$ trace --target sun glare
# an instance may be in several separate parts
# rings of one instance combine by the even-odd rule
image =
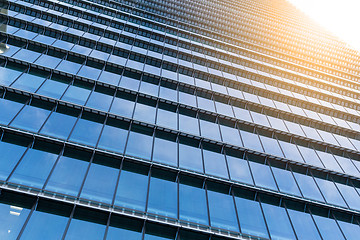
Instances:
[[[359,26],[360,20],[360,15],[358,12],[360,8],[360,0],[287,0],[295,6],[314,20],[326,28],[330,31],[348,44],[353,48],[360,52],[360,30]]]

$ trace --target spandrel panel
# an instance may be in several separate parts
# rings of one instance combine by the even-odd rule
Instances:
[[[53,112],[48,119],[42,128],[40,132],[40,133],[50,135],[48,136],[53,136],[58,138],[67,139],[77,119],[76,117],[71,116],[56,112]]]
[[[0,160],[0,179],[5,181],[21,157],[24,153],[27,147],[18,145],[2,141],[1,143],[0,141],[0,153],[1,151]]]
[[[319,201],[324,202],[324,200],[312,176],[305,175],[294,172],[295,173],[293,173],[298,184],[302,193],[305,198],[313,199]]]
[[[64,156],[61,156],[56,165],[53,171],[47,184],[45,189],[51,191],[61,193],[68,195],[77,196],[84,178],[87,169],[89,164],[89,162],[80,159],[72,158]]]
[[[269,166],[268,165],[260,164],[255,162],[251,162],[250,160],[250,167],[252,171],[255,183],[257,186],[275,190],[276,191],[278,191],[275,181],[272,174]]]
[[[120,177],[115,198],[115,205],[137,210],[145,211],[145,207],[148,187],[148,179],[149,181],[148,173],[148,169],[144,167],[128,164],[125,162],[122,170],[120,174]]]
[[[88,145],[95,146],[98,140],[103,124],[85,119],[79,119],[76,124],[74,129],[69,139],[71,141],[82,143]]]
[[[325,198],[325,199],[328,203],[340,206],[347,208],[347,206],[343,199],[338,190],[332,181],[330,181],[318,178],[314,178],[317,183],[319,187]]]
[[[119,170],[115,168],[94,163],[92,163],[86,178],[80,197],[87,199],[105,203],[111,204],[113,198],[114,192]]]
[[[18,235],[21,230],[22,227],[30,212],[30,209],[29,209],[15,205],[11,205],[3,203],[0,203],[0,238],[2,239],[13,240],[17,239]]]
[[[323,239],[332,240],[339,240],[344,239],[344,238],[339,228],[334,219],[332,219],[320,216],[314,215],[313,216],[313,217],[319,230],[321,235]]]
[[[48,152],[41,151],[36,149],[29,149],[11,176],[9,180],[11,182],[17,183],[31,187],[42,188],[58,156],[58,155]]]
[[[0,123],[6,125],[8,125],[10,122],[20,110],[23,106],[23,104],[16,102],[15,102],[1,98],[0,101],[0,113],[1,111],[0,118]]]
[[[291,220],[294,227],[294,229],[299,240],[320,240],[321,238],[312,218],[310,214],[308,213],[296,211],[297,210],[288,209],[288,212]]]
[[[298,196],[302,196],[297,185],[293,176],[291,172],[287,170],[281,169],[274,167],[272,167],[272,170],[279,188],[281,192],[292,194]]]
[[[158,174],[153,174],[150,180],[149,195],[147,212],[173,218],[177,218],[177,184],[175,181],[175,176],[168,176],[166,172],[162,172]]]
[[[296,239],[295,235],[293,231],[292,227],[285,209],[281,207],[276,206],[265,203],[262,203],[262,206],[270,234],[272,239]]]
[[[226,162],[224,154],[203,149],[203,154],[205,170],[205,174],[206,173],[210,175],[216,176],[228,179],[229,177],[227,169]]]
[[[11,126],[35,132],[39,132],[38,131],[50,113],[50,111],[32,106],[26,105],[22,110],[17,116],[11,124]]]
[[[54,240],[61,239],[64,231],[66,227],[68,221],[68,217],[48,213],[44,212],[36,211],[32,213],[32,214],[20,239],[24,240],[27,239],[45,239]]]
[[[207,191],[208,195],[209,207],[211,226],[219,228],[238,232],[239,230],[238,224],[236,216],[233,197],[230,195],[213,191]]]
[[[192,222],[201,224],[208,225],[208,216],[207,209],[206,194],[205,189],[198,186],[193,186],[189,184],[181,184],[180,182],[179,189],[179,207],[180,219]]]
[[[235,197],[235,200],[239,219],[240,225],[242,232],[242,233],[265,238],[269,238],[268,234],[267,229],[259,202],[250,200],[245,198]]]

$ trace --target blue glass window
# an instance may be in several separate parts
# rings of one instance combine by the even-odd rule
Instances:
[[[28,91],[33,92],[35,92],[39,87],[45,80],[45,78],[30,74],[24,74],[19,78],[17,79],[15,83],[12,84],[12,87]]]
[[[125,75],[121,78],[119,86],[123,88],[132,90],[137,91],[138,91],[140,82],[138,79],[133,79],[135,78],[126,77]]]
[[[338,183],[336,183],[336,185],[347,203],[351,209],[353,209],[360,210],[360,205],[359,196],[357,192],[354,187]]]
[[[60,63],[62,59],[60,58],[54,57],[47,55],[42,55],[36,62],[36,64],[47,67],[48,68],[54,69]]]
[[[293,225],[296,233],[299,240],[307,240],[309,239],[320,240],[321,238],[312,218],[311,218],[310,214],[290,209],[288,209],[288,212]]]
[[[316,151],[319,157],[325,166],[326,168],[338,171],[339,172],[343,172],[343,171],[337,162],[332,154],[330,153],[320,151]]]
[[[21,142],[19,142],[14,139],[8,139],[9,142],[5,142],[5,136],[3,140],[3,141],[0,142],[0,153],[1,151],[0,160],[0,179],[5,181],[21,157],[24,153],[27,147],[27,143],[24,142],[21,146],[16,144],[21,144]]]
[[[0,84],[5,86],[10,84],[23,72],[15,70],[7,68],[1,67],[0,68]]]
[[[151,176],[149,193],[148,208],[148,212],[173,218],[177,218],[177,184],[175,181],[176,175],[169,172],[162,171],[154,169],[153,168]]]
[[[196,113],[192,111],[180,109],[179,120],[179,129],[180,131],[190,133],[195,135],[199,135],[199,123],[197,118],[196,117]]]
[[[178,166],[177,161],[177,148],[176,135],[163,133],[164,132],[157,131],[154,143],[153,161],[159,162],[175,166]]]
[[[298,147],[306,163],[316,166],[319,166],[324,167],[318,156],[315,151],[315,150],[310,147],[305,147],[298,145]]]
[[[108,150],[116,152],[123,153],[124,151],[126,140],[127,139],[129,126],[128,123],[119,121],[111,118],[108,118],[103,130],[99,141],[98,148],[102,148]]]
[[[97,115],[88,113],[89,112],[84,112],[81,119],[79,119],[75,126],[75,127],[69,139],[70,140],[76,142],[82,143],[88,145],[95,146],[97,143],[101,130],[102,129],[104,120],[102,116]]]
[[[1,111],[0,118],[0,123],[6,125],[11,121],[20,110],[23,106],[23,104],[16,102],[11,101],[4,99],[1,98],[0,101],[0,113]]]
[[[226,187],[222,188],[222,186],[219,186],[212,183],[210,185],[208,182],[208,189],[207,194],[208,192],[209,211],[210,215],[211,226],[223,229],[234,231],[239,231],[237,219],[234,204],[233,197],[227,194]]]
[[[41,130],[41,133],[56,137],[58,138],[67,139],[77,119],[78,112],[72,109],[66,108],[62,108],[59,106],[60,107],[56,110],[59,112],[53,112],[48,119]],[[67,115],[63,113],[71,114],[73,115]]]
[[[111,84],[117,86],[119,82],[120,76],[116,74],[109,72],[105,71],[104,70],[100,76],[99,81]]]
[[[253,122],[252,118],[251,117],[250,112],[248,110],[236,107],[233,107],[235,114],[236,118],[249,122]]]
[[[185,176],[180,176],[179,195],[179,205],[180,219],[192,222],[201,224],[208,225],[208,217],[206,199],[206,193],[203,187],[203,181]]]
[[[177,117],[176,108],[171,106],[159,103],[159,107],[157,113],[157,119],[156,124],[162,126],[172,129],[177,129]]]
[[[339,228],[334,219],[332,219],[316,215],[313,215],[313,217],[316,223],[321,234],[323,239],[330,240],[339,240],[344,239],[344,238]]]
[[[137,102],[135,106],[134,117],[133,115],[134,119],[135,119],[143,121],[150,123],[155,123],[156,103],[156,101],[139,97]]]
[[[332,181],[328,181],[320,178],[315,178],[315,180],[317,183],[323,194],[325,199],[328,203],[335,204],[335,205],[347,207],[347,206],[336,187]]]
[[[357,239],[360,233],[360,229],[358,224],[354,223],[354,224],[348,222],[340,221],[339,220],[337,221],[341,228],[344,235],[345,235],[346,239]]]
[[[149,160],[151,159],[151,155],[153,142],[153,130],[149,128],[141,126],[136,125],[132,125],[132,127],[126,149],[126,154],[137,157],[143,158]]]
[[[237,208],[242,233],[267,238],[269,237],[267,231],[267,230],[262,212],[260,206],[259,202],[244,198],[236,197],[235,196],[235,200]]]
[[[222,137],[224,142],[232,144],[236,146],[243,146],[242,143],[238,129],[235,128],[222,125],[220,125],[221,133],[222,133]]]
[[[144,167],[144,166],[132,164],[133,163],[124,162],[121,173],[120,174],[120,178],[115,198],[115,205],[137,210],[145,211],[146,198],[147,194],[148,184],[148,168]]]
[[[48,239],[50,240],[61,239],[62,236],[67,224],[71,211],[72,207],[71,206],[56,204],[49,202],[40,200],[36,211],[33,212],[20,239]]]
[[[110,107],[113,97],[113,93],[97,86],[97,87],[94,92],[90,95],[88,102],[87,101],[86,106],[104,111],[108,111]]]
[[[179,167],[182,168],[192,170],[198,172],[203,172],[203,164],[202,159],[201,150],[199,147],[199,142],[195,140],[190,139],[180,138],[179,151]]]
[[[40,93],[39,94],[51,97],[58,99],[62,96],[68,86],[69,82],[68,79],[67,79],[60,77],[54,77],[51,79],[49,79],[45,81],[45,82],[36,93]]]
[[[199,108],[209,111],[213,112],[217,112],[215,110],[214,101],[210,99],[201,97],[198,96],[197,99],[198,104]]]
[[[353,176],[358,176],[359,174],[359,172],[354,165],[350,159],[345,157],[334,155],[334,156],[339,164],[340,164],[341,168],[348,174],[355,175]]]
[[[226,156],[227,160],[231,179],[237,181],[246,183],[250,184],[254,184],[252,178],[247,160],[245,160],[241,158],[234,157],[229,155]]]
[[[300,162],[304,162],[304,161],[300,153],[295,144],[290,143],[281,141],[279,141],[279,142],[284,153],[286,158]]]
[[[261,140],[263,146],[266,153],[271,154],[277,156],[284,157],[284,156],[281,150],[278,142],[277,139],[269,138],[264,136],[260,136],[260,140]]]
[[[207,120],[201,119],[200,118],[201,136],[202,136],[206,138],[214,139],[220,141],[221,141],[221,139],[219,129],[219,125],[215,122],[210,119],[205,119]],[[211,121],[208,121],[209,120]]]
[[[110,112],[116,114],[126,117],[131,118],[133,114],[135,102],[135,96],[127,93],[119,92],[117,93],[117,97],[114,98],[113,103],[111,107]]]
[[[47,184],[45,189],[50,191],[62,193],[68,195],[77,196],[84,178],[86,171],[88,167],[91,154],[87,153],[87,152],[70,149],[65,149],[64,156],[60,157],[53,171]]]
[[[60,152],[60,149],[54,149],[53,153],[40,150],[47,145],[40,142],[36,142],[34,148],[28,150],[17,167],[14,172],[11,176],[9,180],[11,182],[18,183],[24,185],[30,186],[31,187],[42,188],[58,156],[55,152]],[[37,150],[37,145],[41,146],[42,148]]]
[[[294,172],[295,173],[293,173],[299,186],[304,197],[311,199],[314,199],[319,201],[324,202],[324,200],[312,176],[305,175]]]
[[[80,197],[100,202],[111,204],[112,202],[119,170],[119,160],[115,159],[111,159],[106,157],[100,156],[95,156],[93,161],[91,165],[84,184]]]
[[[27,130],[37,132],[45,121],[50,113],[51,112],[47,110],[33,106],[26,105],[22,110],[17,116],[11,124],[11,126],[16,127]]]
[[[244,147],[254,150],[260,151],[262,152],[264,151],[260,142],[258,135],[256,134],[245,131],[240,131],[241,135],[244,145]]]
[[[252,171],[255,183],[258,186],[272,189],[277,191],[277,187],[274,179],[269,166],[267,165],[262,164],[250,161],[250,167]]]
[[[106,240],[130,239],[133,240],[141,240],[142,238],[142,232],[141,234],[143,222],[137,220],[124,218],[114,215],[111,216],[110,225],[107,234]]]
[[[291,225],[285,209],[284,208],[265,203],[262,203],[262,206],[271,237],[273,239],[296,239]]]
[[[79,83],[74,83],[74,85],[69,86],[69,87],[65,93],[62,98],[62,100],[77,104],[82,105],[84,105],[90,94],[92,86],[84,83],[78,82]]]
[[[2,239],[13,240],[17,239],[19,233],[24,223],[27,218],[30,211],[31,206],[23,206],[22,204],[18,204],[14,199],[19,199],[19,197],[2,192],[0,200],[0,238]],[[4,202],[5,198],[9,198],[12,199]]]
[[[287,193],[293,194],[301,197],[301,194],[293,176],[291,172],[287,170],[272,167],[272,170],[274,174],[276,181],[280,190],[281,191]]]
[[[203,148],[204,146],[203,155],[204,159],[205,173],[209,174],[210,175],[222,177],[228,179],[229,177],[228,173],[224,154],[220,153],[221,149],[217,149],[217,147],[213,145],[208,145],[204,143]]]

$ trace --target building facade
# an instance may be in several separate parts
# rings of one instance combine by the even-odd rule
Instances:
[[[285,0],[205,0],[9,0],[1,3],[0,57],[0,239],[129,239],[150,240],[286,239],[358,239],[360,215],[360,113],[359,54],[343,42],[319,26]]]

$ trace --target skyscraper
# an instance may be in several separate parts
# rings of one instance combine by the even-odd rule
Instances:
[[[342,41],[319,26],[285,0],[244,0],[238,1],[190,0],[10,0],[2,3],[0,34],[0,188],[0,239],[146,239],[207,240],[234,239],[358,239],[360,215],[360,113],[359,55]]]

